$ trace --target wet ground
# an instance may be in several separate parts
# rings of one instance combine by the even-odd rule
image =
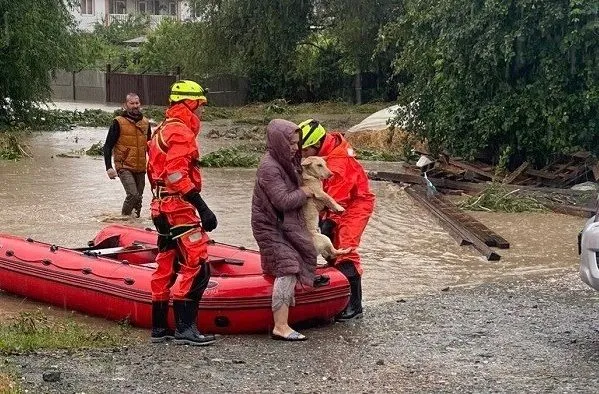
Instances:
[[[583,285],[574,274],[565,273],[553,278],[497,282],[465,288],[452,288],[432,294],[394,300],[367,308],[366,318],[356,323],[342,323],[303,331],[309,338],[307,342],[289,343],[269,340],[267,336],[231,336],[208,348],[141,343],[119,349],[41,352],[31,355],[14,355],[6,358],[15,373],[22,376],[21,385],[33,393],[138,393],[191,392],[223,393],[238,392],[291,393],[351,392],[362,393],[419,392],[532,392],[574,392],[595,393],[599,380],[599,334],[594,326],[598,320],[596,293]],[[44,381],[43,375],[57,377],[55,382]]]
[[[292,392],[355,391],[359,392],[442,391],[591,391],[598,381],[597,354],[599,347],[592,325],[597,321],[596,294],[580,282],[577,276],[576,236],[585,220],[557,214],[473,214],[511,243],[510,250],[500,250],[500,262],[488,262],[472,248],[458,246],[427,212],[411,200],[398,185],[371,182],[378,203],[360,248],[364,262],[364,299],[368,317],[358,324],[338,324],[305,331],[311,340],[302,344],[282,344],[261,336],[226,337],[220,344],[207,349],[137,344],[126,349],[83,351],[74,353],[54,352],[7,358],[23,377],[23,386],[33,392],[252,392],[261,391]],[[106,129],[80,128],[69,132],[35,133],[28,142],[34,158],[13,162],[0,161],[2,232],[25,236],[66,246],[83,246],[106,222],[123,220],[119,215],[124,194],[120,182],[107,179],[102,158],[59,158],[58,153],[73,153],[105,138]],[[255,169],[208,169],[204,170],[205,188],[203,196],[219,218],[219,228],[210,235],[218,241],[255,248],[248,221]],[[19,311],[40,308],[39,304],[0,294],[0,315],[4,318]],[[201,137],[200,142],[205,153],[236,141]],[[56,383],[43,382],[41,375],[46,370],[60,370],[62,378]],[[146,205],[140,219],[127,219],[131,225],[151,226]],[[385,163],[365,163],[366,167],[380,170],[395,166]],[[86,324],[107,324],[97,319],[78,316]],[[45,310],[59,317],[71,314],[44,306]],[[205,123],[204,133],[220,124]],[[145,202],[149,203],[150,193],[146,189]]]

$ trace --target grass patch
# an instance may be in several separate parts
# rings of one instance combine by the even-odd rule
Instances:
[[[0,159],[5,160],[17,160],[25,156],[27,157],[31,157],[29,153],[25,149],[17,133],[2,133],[0,136]]]
[[[216,151],[206,154],[200,159],[199,164],[202,167],[247,167],[245,168],[255,167],[259,164],[260,160],[266,149],[265,144],[263,143],[249,143],[233,147],[225,148],[221,148]]]
[[[103,151],[104,145],[102,141],[93,144],[90,148],[85,151],[85,154],[91,156],[103,156]]]
[[[82,325],[72,321],[50,320],[41,310],[33,312],[23,312],[17,317],[0,325],[0,353],[8,354],[15,352],[28,352],[40,349],[72,349],[96,347],[113,347],[128,343],[129,325],[121,325],[117,329],[102,331],[92,330]]]
[[[459,203],[460,208],[467,210],[497,212],[507,212],[511,213],[520,212],[542,212],[547,211],[543,204],[533,197],[527,196],[521,196],[517,195],[517,190],[509,191],[497,184],[493,184],[482,191],[479,195],[472,196]]]
[[[254,103],[239,107],[220,107],[208,105],[204,112],[203,121],[211,121],[222,119],[229,119],[236,123],[242,123],[256,125],[263,125],[275,118],[295,119],[301,114],[317,113],[322,115],[343,114],[369,114],[389,106],[390,103],[377,102],[360,105],[355,105],[344,102],[331,101],[327,102],[291,104],[282,98],[265,103]],[[73,111],[53,109],[46,109],[34,107],[26,111],[23,119],[15,120],[7,127],[11,129],[23,129],[52,131],[57,130],[68,130],[76,126],[99,127],[109,127],[115,116],[120,114],[121,110],[110,112],[97,109],[86,109],[82,111]],[[145,116],[157,122],[164,121],[166,106],[143,106],[142,111]]]

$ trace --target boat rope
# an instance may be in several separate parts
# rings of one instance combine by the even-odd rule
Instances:
[[[122,281],[127,285],[132,285],[136,282],[133,278],[127,277],[115,277],[102,275],[97,273],[93,272],[92,268],[87,267],[83,268],[77,268],[61,266],[53,262],[49,259],[27,259],[19,257],[12,250],[8,250],[4,253],[9,257],[12,257],[20,261],[28,263],[34,263],[41,264],[45,266],[49,266],[51,265],[63,270],[70,271],[79,271],[86,275],[90,275],[98,277],[104,279]]]

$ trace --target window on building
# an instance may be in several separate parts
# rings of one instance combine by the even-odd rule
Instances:
[[[140,0],[138,3],[138,12],[141,13],[145,14],[150,13],[150,7],[148,3],[148,1],[142,0]]]
[[[148,2],[150,3],[148,7],[149,11],[148,13],[155,15],[177,15],[177,1],[161,0],[154,0]]]
[[[81,0],[80,4],[81,8],[81,14],[93,14],[94,12],[94,0]]]
[[[122,0],[111,0],[110,5],[110,14],[127,14],[126,1]]]
[[[177,15],[177,3],[173,1],[170,1],[168,4],[168,10],[169,15]]]

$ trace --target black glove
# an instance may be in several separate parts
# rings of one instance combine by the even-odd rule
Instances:
[[[217,219],[215,215],[206,204],[198,192],[193,190],[183,196],[185,200],[191,203],[197,210],[202,222],[202,227],[205,231],[209,232],[213,230],[217,227]]]
[[[333,233],[336,226],[336,223],[331,219],[325,219],[319,221],[319,226],[321,234],[326,235],[329,239],[333,240]]]

